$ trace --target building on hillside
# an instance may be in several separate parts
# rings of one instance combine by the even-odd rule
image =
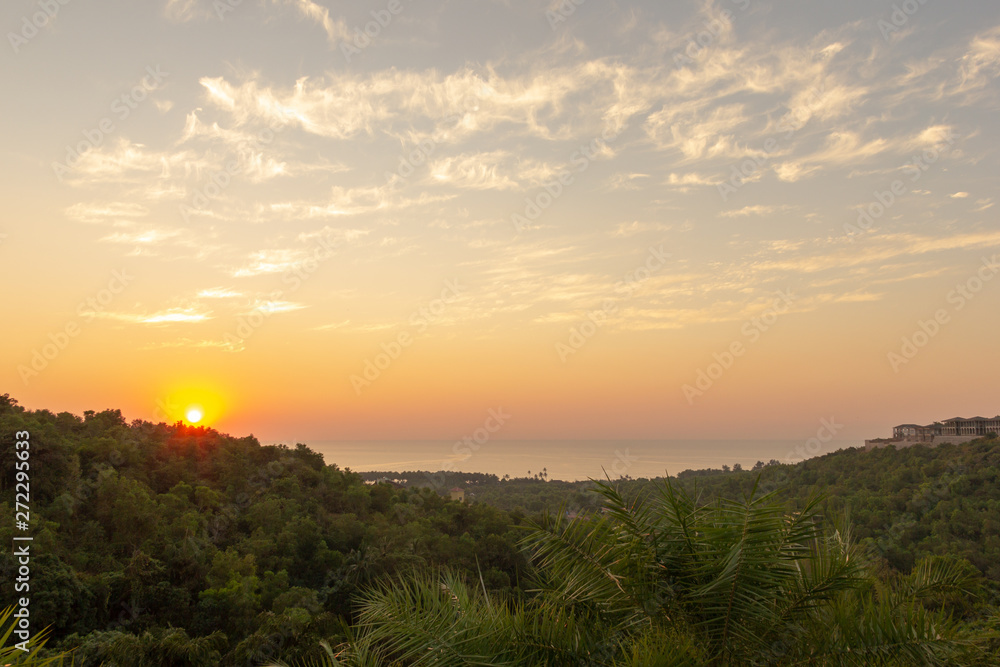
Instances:
[[[976,436],[981,437],[991,434],[1000,434],[1000,416],[992,418],[975,417],[966,419],[964,418],[952,418],[943,422],[942,435],[947,436]]]
[[[971,418],[953,418],[927,425],[905,424],[894,427],[892,438],[880,438],[865,441],[866,450],[892,445],[898,448],[903,448],[919,444],[933,447],[944,443],[959,444],[992,434],[1000,434],[1000,416],[992,418],[975,417]]]
[[[450,499],[454,501],[464,502],[466,493],[464,489],[457,487],[455,487],[450,490]]]
[[[942,423],[936,422],[933,424],[924,426],[913,424],[906,424],[894,427],[893,432],[893,438],[901,440],[911,440],[915,442],[932,442],[935,436],[941,435]]]

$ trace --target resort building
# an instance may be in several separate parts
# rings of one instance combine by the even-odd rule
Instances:
[[[946,436],[976,436],[980,437],[985,436],[991,433],[996,434],[1000,434],[1000,416],[988,419],[981,417],[976,417],[967,419],[963,418],[955,418],[947,420],[943,422],[941,435]]]
[[[898,448],[902,448],[920,444],[934,446],[945,443],[958,444],[993,434],[1000,434],[1000,416],[992,418],[977,417],[969,418],[953,418],[927,425],[905,424],[894,427],[892,438],[865,440],[866,450],[892,445]]]

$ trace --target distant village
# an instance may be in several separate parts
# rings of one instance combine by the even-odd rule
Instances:
[[[992,418],[977,417],[969,418],[958,417],[927,425],[905,424],[894,427],[892,437],[865,440],[866,451],[892,445],[898,448],[903,448],[919,444],[933,447],[942,444],[959,444],[989,435],[1000,433],[1000,416]]]

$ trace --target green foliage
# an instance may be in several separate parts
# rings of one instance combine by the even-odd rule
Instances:
[[[26,646],[28,650],[24,651],[17,647],[13,633],[18,622],[12,617],[15,612],[14,607],[7,607],[0,614],[0,664],[12,667],[60,667],[73,664],[72,657],[67,651],[45,657],[45,645],[48,640],[48,630],[43,630],[35,633]]]
[[[0,507],[13,514],[14,432],[31,431],[32,512],[31,617],[51,629],[47,647],[37,635],[31,656],[1,654],[14,664],[60,664],[69,648],[77,665],[256,665],[280,656],[294,664],[531,664],[570,665],[840,664],[925,664],[936,659],[974,665],[975,632],[990,638],[1000,568],[1000,441],[986,440],[960,447],[838,452],[794,466],[758,465],[754,473],[701,471],[673,482],[622,479],[616,485],[551,481],[544,473],[513,480],[478,474],[383,473],[371,480],[329,464],[306,447],[262,446],[253,438],[234,438],[209,429],[126,420],[117,409],[76,415],[27,410],[6,395],[0,396]],[[821,518],[848,514],[853,532],[829,530]],[[468,503],[450,502],[443,490],[462,484]],[[10,550],[0,552],[0,573],[12,573]],[[12,526],[0,523],[0,540],[11,541]]]
[[[953,563],[928,560],[907,577],[883,579],[847,533],[824,530],[813,505],[792,513],[772,495],[753,491],[741,502],[721,500],[702,505],[669,481],[648,495],[629,502],[611,484],[600,484],[606,513],[574,522],[558,518],[535,526],[525,541],[539,566],[536,594],[526,601],[510,601],[447,573],[438,579],[419,577],[385,583],[368,593],[362,602],[361,635],[344,646],[337,660],[346,665],[392,664],[449,667],[463,665],[966,665],[983,658],[982,644],[993,632],[976,636],[944,611],[930,609],[923,601],[970,592],[969,572]]]
[[[345,627],[356,619],[356,600],[364,588],[387,576],[448,566],[471,577],[478,573],[478,559],[487,564],[490,586],[516,595],[528,564],[517,548],[513,517],[492,507],[449,502],[432,491],[366,484],[359,475],[323,462],[322,456],[304,446],[262,446],[253,438],[234,438],[206,428],[126,421],[117,409],[76,415],[25,410],[6,395],[0,397],[0,504],[6,516],[13,516],[14,432],[27,430],[31,433],[32,515],[31,607],[33,617],[51,625],[53,645],[76,649],[77,665],[203,664],[244,665],[276,655],[309,656],[324,639],[342,640]],[[0,552],[0,572],[14,572],[11,551]],[[0,524],[0,538],[10,544],[12,526]]]

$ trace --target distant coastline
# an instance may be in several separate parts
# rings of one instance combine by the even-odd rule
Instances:
[[[473,472],[520,477],[546,469],[550,479],[573,481],[604,477],[604,470],[614,478],[625,474],[634,478],[674,475],[682,471],[731,466],[738,463],[746,469],[752,468],[757,461],[777,460],[782,463],[794,463],[802,460],[802,440],[501,440],[487,442],[473,453],[449,440],[378,441],[305,441],[309,447],[323,455],[326,463],[360,472],[379,471],[448,470],[458,472]],[[842,449],[865,446],[863,440],[831,440],[805,459]],[[295,444],[287,441],[266,442],[266,444]]]

